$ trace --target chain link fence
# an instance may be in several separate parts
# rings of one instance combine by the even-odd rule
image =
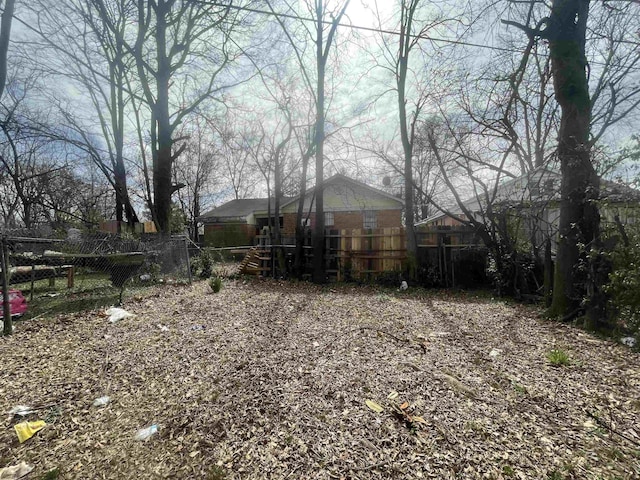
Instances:
[[[187,237],[175,236],[168,239],[157,235],[145,235],[135,238],[129,235],[101,233],[85,233],[71,229],[65,238],[59,238],[32,231],[5,231],[1,238],[2,245],[7,253],[8,267],[1,270],[8,283],[8,290],[19,290],[30,304],[30,317],[46,313],[49,306],[51,312],[65,311],[65,304],[69,307],[66,311],[70,311],[112,304],[121,302],[124,294],[156,284],[179,284],[192,282]]]

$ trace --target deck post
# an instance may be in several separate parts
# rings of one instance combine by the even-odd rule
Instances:
[[[3,328],[3,335],[10,335],[13,329],[10,309],[9,294],[9,269],[7,237],[3,234],[0,238],[0,260],[2,268],[2,279],[1,277],[2,289],[3,319],[4,323]]]
[[[70,265],[67,269],[67,288],[70,289],[74,287],[74,283],[75,267],[74,265]]]

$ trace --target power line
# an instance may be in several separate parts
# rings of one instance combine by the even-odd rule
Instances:
[[[258,9],[244,6],[238,6],[231,4],[224,4],[217,2],[210,2],[202,1],[201,3],[212,6],[220,7],[277,17],[303,21],[307,22],[318,23],[318,20],[310,17],[305,17],[295,14],[291,14]],[[424,35],[407,34],[408,37],[413,38],[432,41],[479,48],[495,51],[520,54],[525,54],[524,50],[520,50],[506,47],[502,47],[450,39],[440,38]],[[397,36],[401,36],[400,32],[392,30],[342,23],[338,22],[338,26],[352,29]],[[589,61],[589,65],[609,66],[605,62]],[[320,19],[320,23],[333,26],[334,22]],[[621,43],[627,43],[635,45],[636,42],[621,40]],[[630,70],[636,71],[640,71],[640,68],[630,68]],[[548,54],[540,54],[543,56],[548,56]]]
[[[203,1],[202,3],[212,6],[221,7],[242,11],[272,16],[315,23],[319,23],[317,19],[291,14],[258,9],[249,7],[224,4],[216,2],[209,2]],[[449,39],[439,38],[426,35],[421,35],[407,34],[408,37],[413,38],[453,44],[487,49],[512,53],[524,53],[522,50],[512,49],[505,47],[500,47]],[[358,30],[400,36],[400,32],[380,28],[368,27],[360,25],[348,24],[338,22],[337,26]],[[320,20],[320,23],[333,26],[334,22],[326,20]]]

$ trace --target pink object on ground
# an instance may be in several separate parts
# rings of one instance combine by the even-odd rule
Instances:
[[[20,290],[9,290],[9,300],[10,310],[12,317],[16,316],[20,316],[24,314],[27,310],[27,303],[25,298]],[[2,293],[0,290],[0,317],[3,313],[2,298]]]

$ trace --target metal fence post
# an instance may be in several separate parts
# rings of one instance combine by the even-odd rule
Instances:
[[[187,263],[188,280],[190,285],[192,282],[192,276],[190,264],[190,259],[188,247],[188,237],[184,236],[184,245]]]
[[[6,235],[2,235],[0,242],[0,260],[2,264],[2,270],[3,316],[4,325],[3,328],[3,335],[10,335],[12,332],[12,324],[9,299],[9,293],[8,289],[9,285],[8,254],[8,247]]]

